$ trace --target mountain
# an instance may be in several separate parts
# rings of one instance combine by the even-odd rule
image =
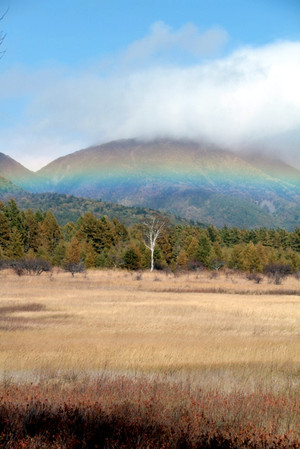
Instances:
[[[238,154],[207,143],[182,140],[161,139],[147,142],[132,139],[115,141],[81,150],[58,159],[49,164],[37,173],[32,172],[6,155],[0,153],[0,174],[15,184],[6,187],[6,197],[15,195],[24,208],[28,207],[52,210],[57,216],[61,223],[78,218],[79,214],[89,210],[110,215],[109,211],[129,223],[131,213],[133,222],[147,209],[156,209],[185,219],[203,223],[212,223],[219,227],[225,225],[251,228],[263,226],[270,227],[280,227],[291,230],[300,223],[300,171],[278,160],[273,159],[258,153]],[[31,192],[31,196],[22,190],[12,192],[17,186]],[[124,206],[138,208],[120,211],[116,209]],[[34,196],[35,191],[44,195]]]
[[[0,152],[0,175],[13,183],[21,188],[30,190],[34,191],[37,185],[41,185],[41,181],[38,176],[33,172],[29,170],[19,163],[10,157]]]
[[[0,196],[1,200],[5,200],[10,198],[13,196],[17,196],[23,194],[24,190],[19,187],[13,184],[13,183],[2,176],[0,176]]]
[[[139,207],[128,207],[114,203],[77,197],[70,195],[51,193],[31,193],[15,185],[10,181],[0,175],[0,201],[5,202],[13,198],[16,200],[18,206],[21,210],[32,209],[33,211],[40,210],[41,212],[48,211],[52,212],[61,226],[71,221],[76,222],[80,216],[82,216],[87,212],[91,212],[96,218],[100,218],[105,215],[110,219],[116,218],[124,224],[128,226],[135,223],[139,223],[150,218],[157,213],[155,210]],[[164,219],[171,224],[176,225],[186,225],[191,223],[182,217],[178,217],[166,212],[161,214]]]
[[[143,222],[149,219],[158,212],[150,208],[124,206],[119,204],[84,198],[69,195],[52,193],[31,193],[22,191],[22,195],[14,195],[14,198],[21,210],[32,209],[33,211],[40,210],[41,212],[48,211],[52,212],[61,226],[69,222],[76,222],[80,216],[82,216],[87,212],[91,212],[96,218],[100,218],[106,215],[111,221],[114,217],[127,226],[137,223]],[[176,217],[170,213],[165,212],[160,214],[165,221],[174,225],[187,225],[192,223],[181,217]],[[204,226],[204,224],[200,223],[199,224]]]
[[[115,141],[81,150],[58,159],[49,164],[38,172],[38,176],[43,180],[39,188],[59,193],[64,193],[115,202],[128,206],[137,206],[148,207],[170,212],[192,220],[213,223],[217,226],[255,227],[259,226],[292,228],[300,224],[300,172],[279,161],[252,155],[242,156],[207,143],[184,140],[175,140],[163,139],[146,142],[132,139]]]

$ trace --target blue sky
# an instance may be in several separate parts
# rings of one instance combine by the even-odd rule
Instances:
[[[30,168],[36,169],[57,157],[91,145],[119,138],[142,137],[204,138],[237,151],[262,150],[300,167],[299,145],[300,141],[300,0],[139,0],[134,1],[60,0],[0,0],[0,14],[9,8],[1,23],[1,28],[6,35],[2,48],[5,52],[0,62],[0,151],[11,156]]]

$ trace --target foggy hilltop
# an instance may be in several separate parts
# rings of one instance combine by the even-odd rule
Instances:
[[[53,192],[59,194],[65,194],[116,203],[129,207],[146,207],[170,213],[197,222],[212,223],[218,226],[228,225],[241,227],[278,226],[289,229],[299,225],[300,209],[300,172],[282,161],[256,153],[236,153],[207,142],[182,139],[159,139],[148,141],[137,139],[123,139],[84,149],[56,159],[35,173],[30,171],[12,159],[2,154],[0,158],[0,175],[26,191],[33,193]]]

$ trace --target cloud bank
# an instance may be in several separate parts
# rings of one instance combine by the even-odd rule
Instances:
[[[45,69],[33,72],[20,67],[0,76],[0,96],[3,101],[22,100],[22,107],[13,111],[11,119],[4,115],[0,139],[1,151],[10,155],[31,168],[37,168],[59,156],[93,144],[102,143],[110,140],[135,137],[145,139],[160,137],[206,139],[224,147],[241,151],[260,148],[300,168],[299,140],[300,132],[300,42],[276,42],[260,48],[241,48],[224,57],[202,58],[218,50],[229,38],[224,30],[215,28],[201,34],[197,28],[190,24],[174,31],[162,23],[157,23],[151,29],[149,35],[128,47],[119,58],[121,70],[110,71],[103,75],[93,67],[79,72],[73,72],[67,68]],[[172,58],[163,57],[167,64],[161,62],[161,54],[178,54],[177,49],[194,57],[193,62],[188,64],[182,62],[172,63]],[[13,122],[18,114],[18,123]]]

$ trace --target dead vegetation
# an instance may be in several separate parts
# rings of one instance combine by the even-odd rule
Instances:
[[[233,273],[220,273],[214,278],[204,272],[184,274],[114,271],[92,271],[74,276],[64,272],[19,277],[9,271],[0,273],[0,391],[3,406],[0,412],[0,448],[79,448],[82,441],[90,448],[102,447],[101,438],[105,436],[107,448],[125,447],[181,448],[224,447],[241,448],[298,448],[297,423],[299,416],[299,333],[300,311],[299,278],[288,276],[279,286],[264,278],[259,284]],[[47,440],[52,431],[54,440]]]

